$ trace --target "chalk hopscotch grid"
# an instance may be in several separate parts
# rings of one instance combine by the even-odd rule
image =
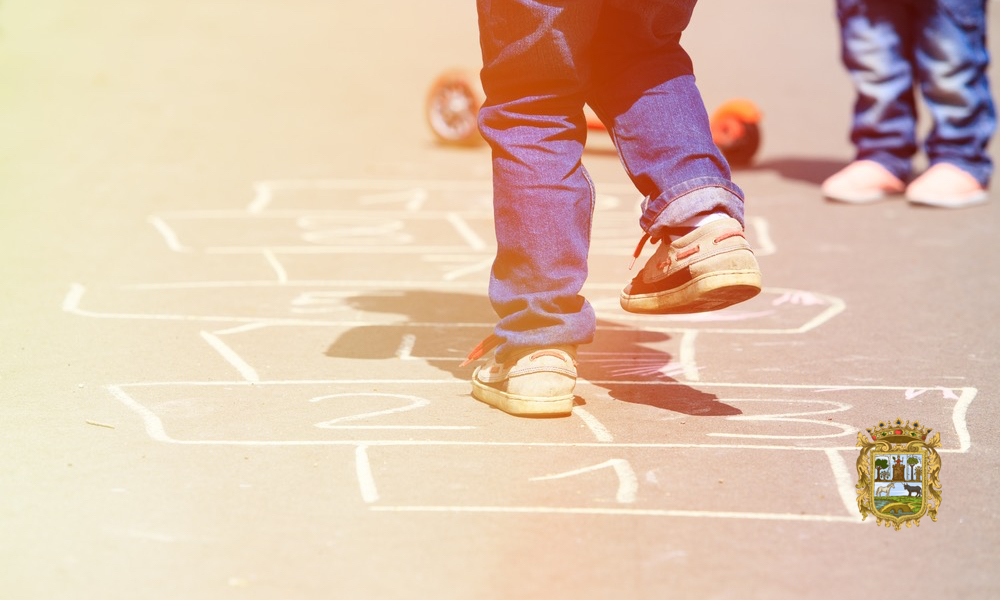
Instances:
[[[355,447],[356,470],[362,499],[375,511],[418,512],[489,512],[586,514],[860,522],[851,477],[841,454],[855,447],[815,448],[732,443],[706,444],[614,443],[612,433],[587,411],[577,406],[575,413],[598,440],[592,443],[435,441],[431,440],[280,440],[177,440],[168,435],[159,417],[131,397],[125,389],[137,386],[178,385],[185,382],[144,383],[108,385],[110,394],[141,416],[150,438],[165,443],[207,445],[347,445]],[[781,451],[821,451],[828,457],[835,482],[849,516],[633,509],[623,508],[468,506],[377,506],[378,493],[368,457],[370,448],[393,445],[440,445],[635,448],[702,448]],[[190,253],[196,250],[184,244],[168,222],[181,219],[299,218],[305,215],[383,217],[386,211],[346,210],[296,210],[270,208],[278,194],[292,190],[390,190],[399,196],[379,198],[379,202],[400,202],[408,218],[443,220],[451,225],[465,244],[461,246],[427,246],[389,247],[387,252],[447,256],[451,253],[492,253],[491,246],[468,225],[467,218],[482,218],[482,211],[445,210],[433,211],[423,210],[431,190],[489,192],[488,181],[280,180],[256,183],[254,199],[244,211],[217,210],[177,211],[152,215],[147,219],[173,252]],[[62,306],[66,312],[92,318],[149,319],[184,321],[209,321],[236,325],[226,330],[199,332],[204,341],[233,366],[244,379],[236,382],[186,382],[192,385],[285,385],[322,383],[332,386],[362,383],[424,385],[467,384],[453,379],[410,380],[400,379],[308,381],[261,381],[254,368],[221,340],[221,335],[276,325],[332,326],[344,323],[311,319],[273,319],[250,317],[101,313],[80,308],[85,287],[74,283]],[[280,259],[282,253],[372,252],[372,245],[329,247],[208,247],[204,253],[259,253],[276,275],[273,281],[226,281],[122,286],[134,289],[192,289],[200,287],[325,286],[365,288],[401,285],[399,281],[292,281]],[[823,324],[844,310],[844,302],[838,298],[816,294],[812,296],[829,307],[802,327],[782,330],[657,327],[643,329],[682,334],[682,372],[690,382],[700,379],[693,352],[697,333],[771,333],[800,334]],[[952,417],[960,442],[959,448],[941,451],[967,453],[972,444],[964,417],[977,390],[963,387]],[[747,222],[756,232],[761,257],[775,252],[766,220],[757,217]],[[480,284],[447,280],[403,283],[416,288],[435,289],[476,286]],[[892,386],[801,386],[773,385],[782,388],[797,388],[911,390],[923,388]],[[607,383],[619,385],[664,385],[664,382],[637,381],[591,382],[580,380],[581,385]],[[778,288],[770,290],[794,299],[812,293]],[[704,386],[769,387],[758,384],[716,383],[700,382]],[[612,461],[621,483],[630,480],[622,463]],[[488,267],[488,261],[480,260],[465,268],[463,275]],[[629,187],[602,186],[605,191],[635,195]],[[443,326],[439,323],[406,323],[408,327]],[[617,284],[597,284],[589,287],[618,290]],[[630,491],[619,490],[619,500],[633,498]],[[471,323],[448,325],[483,327],[493,324]],[[613,207],[618,201],[612,196],[605,199]]]
[[[580,417],[595,436],[596,442],[467,441],[459,440],[232,440],[184,440],[169,436],[160,417],[127,394],[126,388],[168,385],[203,385],[226,386],[253,385],[328,385],[332,389],[351,384],[404,384],[408,386],[455,384],[466,386],[467,382],[452,379],[408,380],[367,380],[287,381],[171,382],[124,384],[107,386],[113,395],[142,418],[147,434],[156,441],[180,445],[233,446],[346,446],[355,448],[358,484],[363,501],[376,511],[477,513],[482,512],[589,514],[701,518],[792,520],[831,522],[861,522],[860,515],[854,514],[856,498],[853,479],[841,453],[857,451],[854,446],[812,447],[742,443],[693,444],[689,443],[632,443],[614,442],[612,434],[589,413],[579,407],[574,408],[574,416]],[[828,460],[839,497],[848,515],[706,511],[579,507],[469,506],[378,506],[378,488],[368,459],[370,448],[399,447],[497,447],[600,448],[611,451],[629,449],[687,449],[783,452],[822,452]],[[976,388],[961,388],[953,413],[953,424],[959,439],[959,448],[941,448],[941,454],[968,452],[972,445],[965,418],[968,408],[977,392]],[[704,387],[773,388],[792,388],[825,391],[872,389],[901,391],[908,395],[930,391],[899,386],[828,386],[709,383]],[[433,429],[433,427],[412,426],[413,429]],[[655,383],[639,381],[637,385]]]

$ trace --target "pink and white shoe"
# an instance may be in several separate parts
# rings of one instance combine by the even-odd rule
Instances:
[[[905,188],[904,182],[898,178],[877,162],[870,160],[859,160],[851,163],[824,181],[822,185],[823,196],[831,200],[854,204],[865,204],[879,201],[904,192]]]
[[[935,164],[910,183],[906,190],[906,198],[911,203],[944,208],[962,208],[987,202],[988,196],[986,189],[969,173],[953,164],[943,162]]]

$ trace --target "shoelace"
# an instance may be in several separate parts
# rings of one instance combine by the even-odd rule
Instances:
[[[504,341],[502,337],[491,334],[485,338],[470,352],[466,358],[460,365],[460,367],[464,367],[470,364],[484,355]]]
[[[633,254],[632,260],[629,266],[629,271],[633,268],[636,261],[640,255],[644,246],[647,241],[651,241],[655,244],[661,241],[662,237],[652,237],[650,233],[645,233],[640,240]],[[661,235],[665,235],[671,238],[680,238],[697,228],[693,227],[672,227],[661,230]]]
[[[636,261],[640,255],[643,247],[648,240],[652,239],[654,244],[658,243],[659,239],[657,238],[651,238],[651,235],[649,233],[645,233],[642,237],[637,245],[635,250],[633,254],[633,257],[629,265],[629,270],[632,270]]]

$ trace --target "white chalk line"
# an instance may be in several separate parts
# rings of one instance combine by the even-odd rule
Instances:
[[[412,179],[395,179],[317,178],[315,179],[286,179],[258,180],[254,185],[256,190],[266,189],[271,196],[276,192],[287,190],[388,190],[403,191],[413,188],[420,188],[431,191],[492,192],[492,181],[488,179],[426,179],[422,180]],[[613,183],[605,183],[597,186],[602,193],[630,194],[639,198],[639,193],[631,184]]]
[[[127,320],[196,321],[206,321],[222,323],[265,323],[284,326],[339,327],[392,326],[406,325],[408,327],[459,327],[492,329],[494,322],[470,323],[412,322],[403,319],[359,322],[277,317],[240,317],[228,315],[192,315],[174,314],[104,313],[82,309],[80,305],[86,288],[80,284],[73,283],[62,304],[63,310],[69,313],[91,318]],[[843,310],[843,306],[837,307],[831,306],[825,311],[802,326],[792,329],[716,328],[696,328],[701,333],[751,334],[760,335],[785,335],[800,334],[819,326]],[[684,333],[692,330],[691,326],[683,327],[664,327],[654,325],[655,321],[651,320],[642,324],[643,331],[664,333]],[[597,330],[612,331],[633,331],[636,327],[628,325],[600,325]]]
[[[421,257],[423,261],[434,263],[461,263],[466,262],[481,261],[483,257],[469,254],[461,254],[447,253],[445,254],[426,254]]]
[[[281,254],[296,255],[318,255],[341,254],[369,255],[376,254],[407,255],[420,255],[432,252],[436,254],[470,252],[468,246],[460,245],[435,246],[425,245],[404,245],[400,243],[394,244],[388,242],[384,244],[360,245],[292,246],[267,246],[273,251]],[[203,252],[207,254],[220,255],[232,255],[259,254],[263,246],[215,246],[203,248]]]
[[[412,355],[412,351],[415,345],[416,337],[414,334],[404,334],[398,347],[395,353],[396,357],[402,360],[416,360]]]
[[[269,205],[272,199],[272,190],[273,186],[266,182],[256,182],[253,186],[254,196],[249,206],[247,207],[246,212],[253,214],[258,214],[264,211]]]
[[[238,446],[243,447],[354,446],[361,444],[370,446],[401,447],[528,447],[551,448],[599,448],[667,450],[675,449],[718,450],[745,450],[792,452],[858,452],[857,446],[821,447],[793,446],[751,444],[711,444],[632,442],[552,442],[508,441],[430,440],[217,440],[186,440],[174,438],[167,434],[161,419],[157,415],[133,398],[118,386],[107,386],[113,396],[139,415],[150,438],[158,442],[180,445],[201,446]],[[943,448],[937,452],[964,454],[968,450]]]
[[[418,322],[401,319],[397,320],[359,321],[324,320],[286,317],[240,317],[217,315],[137,314],[139,313],[100,313],[69,306],[65,311],[80,316],[99,319],[120,320],[178,321],[193,322],[234,323],[276,326],[361,328],[369,327],[446,328],[469,328],[489,330],[496,324],[484,322],[448,322]],[[772,335],[795,334],[800,332],[795,330],[724,329],[706,328],[698,331],[705,333]],[[643,331],[657,333],[683,333],[690,328],[654,327],[642,327]],[[635,331],[637,327],[629,326],[599,325],[596,331]]]
[[[174,438],[164,433],[164,437],[150,436],[154,441],[185,446],[203,446],[268,447],[355,446],[359,444],[380,447],[482,447],[503,448],[507,447],[564,448],[582,449],[587,448],[602,448],[644,450],[734,450],[747,451],[762,450],[784,452],[859,452],[856,446],[819,447],[735,444],[630,443],[617,442],[611,443],[583,442],[540,442],[518,441],[514,442],[443,440],[377,440],[371,439],[357,440],[189,440]],[[966,454],[959,449],[943,448],[936,450],[940,454]]]
[[[200,331],[201,337],[244,377],[246,381],[255,383],[260,380],[258,373],[233,350],[218,337],[206,331]]]
[[[621,504],[635,503],[638,492],[638,479],[634,470],[626,459],[614,458],[601,463],[565,472],[531,478],[530,481],[545,481],[565,478],[597,471],[606,468],[613,468],[619,480],[619,485],[616,494],[616,501]]]
[[[428,179],[424,180],[408,179],[362,179],[318,178],[316,179],[286,179],[264,180],[257,181],[255,185],[268,189],[272,195],[274,191],[291,190],[370,190],[403,191],[415,188],[420,188],[433,191],[492,191],[492,181],[483,179],[468,180],[446,179]]]
[[[86,288],[82,285],[77,283],[73,283],[63,301],[61,307],[64,312],[73,313],[79,310],[79,305],[86,290]]]
[[[317,208],[313,209],[277,209],[259,213],[249,213],[245,211],[232,209],[211,209],[164,211],[153,212],[148,218],[155,218],[164,221],[217,221],[228,220],[250,222],[265,222],[311,218],[327,220],[337,217],[354,220],[369,218],[373,221],[384,221],[387,217],[398,218],[399,222],[410,221],[427,221],[442,222],[446,220],[448,214],[456,214],[463,218],[474,220],[493,221],[493,216],[490,210],[472,210],[460,208],[423,209],[418,211],[401,212],[395,209],[338,208]]]
[[[373,254],[403,256],[419,256],[429,254],[455,254],[476,252],[485,257],[495,255],[495,246],[490,245],[482,250],[471,250],[466,245],[420,245],[386,239],[381,243],[366,245],[339,244],[335,245],[250,245],[208,246],[199,249],[206,254],[231,256],[236,255],[258,254],[266,247],[280,254],[312,256],[338,254],[348,254],[369,255]],[[588,254],[592,257],[621,257],[624,252],[627,256],[628,249],[619,244],[609,245],[593,243]],[[619,289],[628,279],[623,276],[622,282],[618,284]],[[627,267],[628,261],[622,263]]]
[[[218,335],[226,335],[243,333],[266,328],[270,326],[268,323],[252,322],[233,327],[215,331],[214,333]]]
[[[375,384],[398,385],[440,385],[444,384],[469,385],[468,379],[452,378],[358,378],[356,379],[307,379],[267,380],[251,383],[239,380],[229,381],[184,380],[174,381],[142,381],[114,384],[121,387],[211,386],[230,386],[251,385],[255,386],[282,385],[316,385],[321,386],[338,385],[371,385]],[[699,381],[697,387],[722,387],[731,388],[807,390],[816,391],[905,391],[916,386],[886,385],[843,385],[742,382],[721,382]],[[673,386],[690,387],[687,383],[673,380],[594,380],[578,377],[578,384],[602,385]],[[962,387],[963,393],[967,390],[972,390],[974,396],[977,388]],[[755,399],[744,399],[749,402]]]
[[[588,411],[576,405],[572,411],[573,415],[579,417],[590,430],[598,441],[603,442],[612,442],[614,438],[608,429],[595,417]]]
[[[473,251],[483,251],[489,248],[487,244],[468,224],[462,216],[455,212],[450,212],[446,214],[446,219],[466,242]]]
[[[407,394],[401,394],[378,392],[345,392],[347,393],[326,394],[308,399],[309,403],[316,403],[344,398],[355,399],[359,397],[378,398],[390,398],[397,401],[402,400],[407,403],[387,409],[354,414],[340,417],[314,424],[315,427],[324,429],[413,430],[465,430],[476,429],[476,426],[464,425],[449,426],[445,425],[344,425],[339,423],[363,420],[410,411],[425,407],[432,402],[428,399]]]
[[[124,284],[117,289],[144,291],[254,287],[309,287],[359,288],[359,291],[370,289],[378,289],[413,288],[431,291],[437,291],[433,288],[468,288],[483,289],[483,282],[461,282],[447,283],[436,280],[415,280],[411,279],[389,280],[362,280],[341,279],[337,280],[291,280],[280,286],[273,280],[235,280]],[[622,284],[618,282],[603,283],[595,282],[588,282],[583,290],[620,291]],[[670,318],[664,314],[653,317],[646,317],[646,320],[685,321],[684,317],[678,315]],[[478,257],[452,255],[458,260],[478,260]],[[621,318],[633,318],[643,321],[643,317],[622,314]],[[763,293],[769,292],[770,288],[764,288]],[[703,317],[694,322],[704,322]],[[493,262],[491,257],[487,260],[484,262]],[[438,258],[433,262],[442,262]]]
[[[475,426],[448,426],[426,425],[335,425],[333,426],[323,427],[324,429],[339,430],[368,430],[372,431],[379,430],[412,430],[435,431],[461,431],[479,429]]]
[[[378,501],[379,496],[373,475],[367,450],[368,445],[358,445],[355,449],[355,460],[356,472],[362,499],[367,503],[372,503]]]
[[[278,284],[283,286],[288,283],[288,278],[287,273],[280,261],[277,257],[274,252],[269,249],[265,249],[263,252],[265,258],[270,266],[275,272]]]
[[[768,256],[776,253],[777,249],[770,236],[770,229],[768,221],[762,217],[752,217],[747,219],[747,223],[751,225],[754,229],[754,235],[756,246],[753,251],[758,256]]]
[[[862,519],[857,506],[857,498],[855,482],[842,455],[839,451],[832,449],[827,449],[825,452],[830,463],[831,469],[836,483],[839,496],[848,514],[853,515],[856,521],[860,522]]]
[[[466,266],[457,268],[447,272],[443,276],[443,281],[453,281],[466,275],[482,271],[487,271],[495,260],[491,256],[487,258]],[[481,287],[482,283],[477,281],[475,284]]]
[[[357,199],[361,204],[370,206],[376,204],[402,204],[405,211],[410,213],[414,213],[420,210],[429,197],[428,191],[420,186],[415,188],[398,191],[362,195]]]
[[[802,514],[680,510],[615,508],[559,507],[528,506],[518,507],[492,506],[370,506],[368,510],[380,512],[494,513],[535,514],[625,516],[692,518],[710,518],[756,520],[805,521],[839,523],[862,523],[852,517],[829,515],[814,515]]]
[[[805,333],[817,328],[845,310],[846,302],[840,298],[824,294],[809,292],[827,303],[827,307],[821,312],[804,324],[796,328],[776,329],[765,331],[779,331],[783,333]],[[629,314],[622,315],[616,314],[611,318],[617,321],[643,321],[643,329],[648,329],[657,323],[683,319],[683,316],[661,316],[647,317]],[[693,328],[693,322],[685,329],[673,329],[674,332],[682,332],[694,329],[700,332],[723,332],[758,333],[766,330],[754,329],[721,329]],[[777,288],[767,287],[762,289],[762,293],[781,295],[803,291],[786,288]],[[607,314],[599,310],[598,316],[604,316]],[[705,317],[697,317],[701,319]]]
[[[698,333],[695,329],[683,332],[679,352],[679,361],[682,367],[684,376],[687,381],[698,381],[700,377],[699,371],[696,360],[695,343]]]
[[[301,287],[314,288],[346,288],[355,290],[359,293],[369,290],[400,289],[414,289],[432,291],[446,291],[458,288],[476,289],[480,291],[484,290],[484,281],[470,281],[462,282],[454,281],[383,280],[290,280],[280,286],[273,280],[262,280],[186,282],[131,284],[120,285],[118,289],[129,291],[157,291],[210,289]],[[610,284],[598,284],[597,289],[615,290],[621,287]]]
[[[811,399],[787,399],[775,398],[761,399],[719,398],[718,402],[725,404],[758,403],[770,402],[775,403],[792,403],[833,405],[835,407],[827,410],[813,410],[805,412],[798,412],[752,415],[738,415],[726,417],[726,421],[773,422],[807,424],[832,427],[840,429],[839,433],[824,435],[812,435],[808,436],[798,435],[751,434],[739,433],[706,433],[705,436],[751,439],[823,439],[856,435],[859,430],[852,426],[839,422],[797,418],[802,417],[837,413],[850,410],[854,406],[841,402]]]
[[[971,436],[968,428],[967,415],[968,408],[978,392],[977,388],[963,387],[959,400],[956,404],[953,413],[953,424],[957,433],[961,452],[967,452],[971,447]]]
[[[160,234],[163,238],[169,249],[175,252],[184,253],[191,252],[191,248],[184,246],[180,241],[175,231],[162,219],[156,216],[151,216],[146,219]]]
[[[178,443],[178,441],[168,435],[163,425],[162,419],[149,409],[140,403],[136,401],[119,386],[113,385],[109,385],[107,388],[113,396],[139,415],[141,418],[146,432],[149,437],[155,441],[170,443]]]
[[[147,432],[154,440],[176,444],[269,446],[292,445],[338,445],[359,443],[346,440],[178,440],[167,435],[161,419],[138,402],[123,390],[127,387],[205,386],[325,385],[376,384],[439,385],[448,383],[466,385],[467,381],[452,379],[436,379],[386,380],[367,380],[234,381],[190,382],[148,382],[119,384],[107,386],[114,396],[139,414],[145,423]],[[572,442],[560,443],[446,441],[438,440],[374,441],[366,442],[372,444],[405,445],[525,445],[551,447],[579,447],[666,448],[706,448],[808,451],[857,451],[855,446],[821,447],[786,446],[755,444],[682,444],[652,443],[613,443],[599,438],[597,443]],[[953,418],[960,442],[959,448],[941,448],[940,453],[967,453],[971,448],[971,438],[966,423],[962,421],[977,390],[973,388],[963,388],[962,401],[953,410]],[[835,389],[836,386],[810,386],[799,384],[752,384],[699,382],[699,386],[774,389]],[[605,383],[648,385],[685,385],[680,382],[609,382]],[[912,386],[869,386],[864,390],[912,390]],[[839,386],[846,390],[858,390],[858,386]],[[751,399],[732,399],[731,401],[754,401]]]

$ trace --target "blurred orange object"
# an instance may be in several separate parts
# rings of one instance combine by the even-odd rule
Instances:
[[[760,127],[762,112],[751,100],[739,98],[726,101],[715,110],[709,119],[713,140],[732,166],[745,166],[750,164],[760,145],[761,138]]]
[[[434,80],[428,93],[425,105],[425,116],[432,131],[438,140],[445,143],[463,145],[474,145],[482,142],[478,127],[478,113],[484,101],[484,94],[478,75],[462,69],[453,69],[443,73]]]

